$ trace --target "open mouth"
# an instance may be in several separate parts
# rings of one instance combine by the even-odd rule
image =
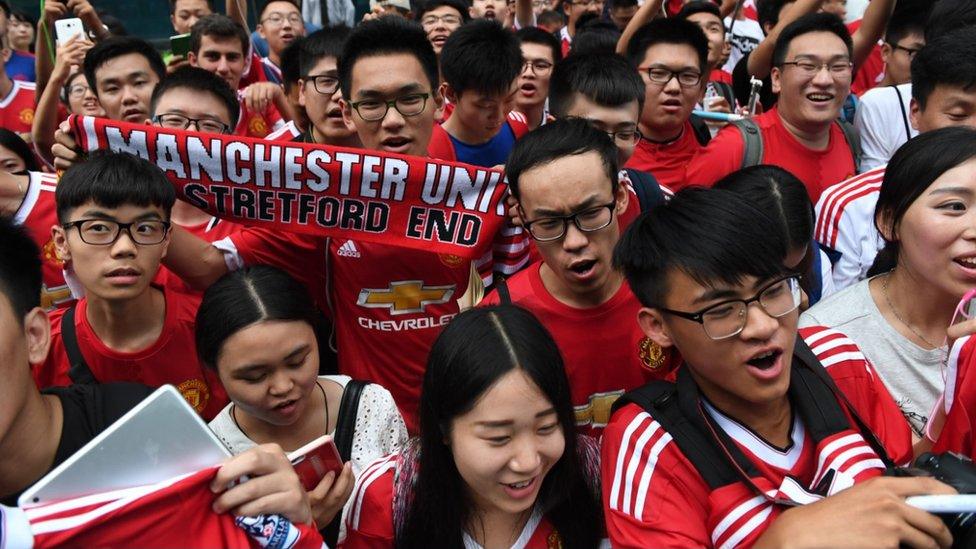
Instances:
[[[769,350],[758,355],[745,362],[749,365],[760,370],[767,370],[773,367],[782,353],[780,350]]]
[[[597,262],[596,260],[580,260],[569,265],[568,270],[578,276],[582,277],[590,274],[593,270]]]
[[[810,101],[816,103],[828,103],[834,100],[835,95],[827,93],[811,93],[806,95],[806,98]]]
[[[965,257],[955,258],[953,261],[961,266],[965,268],[970,269],[976,270],[976,256]]]
[[[328,112],[326,116],[331,119],[342,119],[342,113],[341,109],[337,108],[336,108],[329,111]]]
[[[291,399],[275,406],[273,409],[278,411],[282,411],[294,405],[297,401],[297,399]]]
[[[447,39],[447,35],[434,35],[430,40],[433,45],[440,47],[444,45]]]
[[[117,268],[107,273],[106,276],[111,277],[122,277],[139,276],[139,271],[135,269],[131,268]]]
[[[496,16],[494,11],[492,10],[486,10],[484,14],[484,17],[488,19],[494,19]]]
[[[382,148],[391,152],[397,152],[402,153],[409,147],[412,142],[410,139],[400,136],[393,136],[385,139],[381,141]]]
[[[535,479],[534,478],[523,481],[524,482],[505,484],[511,488],[517,490],[523,489],[531,485]]]

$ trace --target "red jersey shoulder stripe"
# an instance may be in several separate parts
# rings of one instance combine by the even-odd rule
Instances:
[[[736,547],[759,527],[766,522],[773,509],[764,496],[756,496],[737,506],[720,521],[712,531],[711,536],[713,546],[717,548],[732,548]],[[735,523],[740,526],[732,532],[728,532]]]
[[[658,422],[645,412],[641,411],[631,421],[625,429],[617,457],[609,501],[610,508],[640,520],[644,512],[647,495],[658,459],[665,448],[672,440],[671,435],[664,430]]]
[[[886,166],[881,166],[831,186],[822,193],[817,205],[818,213],[815,232],[815,237],[817,241],[832,247],[836,244],[837,230],[845,208],[853,200],[879,190],[886,170]]]
[[[838,364],[849,361],[859,361],[864,363],[869,375],[874,376],[873,371],[868,365],[867,359],[853,340],[837,330],[820,326],[814,326],[801,329],[800,334],[824,367],[828,369]]]
[[[372,483],[382,476],[396,467],[397,454],[394,454],[378,459],[365,468],[359,478],[358,483],[355,489],[353,505],[349,512],[350,516],[350,527],[353,529],[358,529],[360,522],[362,507],[365,497],[366,492]]]

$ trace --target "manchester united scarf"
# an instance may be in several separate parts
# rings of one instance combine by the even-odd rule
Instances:
[[[480,257],[504,221],[504,198],[508,192],[501,172],[457,163],[379,152],[302,143],[271,142],[258,139],[175,130],[74,115],[70,119],[78,143],[84,151],[107,149],[135,154],[157,165],[174,185],[180,198],[214,215],[246,224],[296,232],[377,242],[472,258]]]

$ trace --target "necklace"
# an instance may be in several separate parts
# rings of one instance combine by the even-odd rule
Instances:
[[[330,415],[328,399],[322,387],[318,381],[316,381],[316,385],[323,397],[326,412],[325,425],[326,434],[328,434],[329,421]],[[236,405],[232,405],[230,415],[235,425],[241,432],[244,436],[250,440],[253,440],[241,426],[236,417]]]
[[[895,307],[890,299],[887,288],[890,277],[893,271],[885,274],[885,278],[882,284],[882,291],[887,304],[896,318],[898,320],[910,330],[911,332],[932,349],[937,348],[938,347],[930,342],[923,336],[910,324],[903,319]]]

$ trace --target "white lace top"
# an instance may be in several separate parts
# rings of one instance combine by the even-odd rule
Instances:
[[[377,459],[397,451],[408,439],[406,427],[389,391],[376,383],[366,385],[362,393],[357,412],[351,455],[353,472],[358,476],[365,466]],[[258,445],[243,434],[230,415],[233,404],[229,404],[209,423],[209,427],[234,455],[238,454]],[[345,387],[351,378],[343,375],[318,377],[324,381],[331,381]]]

